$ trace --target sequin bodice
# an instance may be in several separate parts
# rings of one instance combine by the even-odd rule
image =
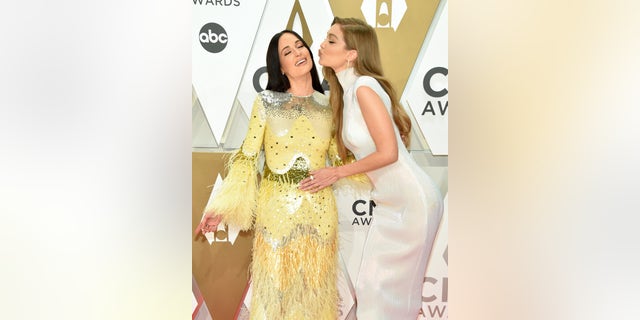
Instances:
[[[242,149],[245,154],[252,155],[258,152],[258,144],[263,142],[266,164],[271,171],[278,174],[283,174],[293,168],[297,170],[311,170],[324,167],[326,162],[326,154],[331,138],[331,110],[329,106],[327,97],[317,92],[307,97],[300,97],[285,93],[266,90],[260,93],[250,120],[250,129],[256,132],[247,136]],[[259,132],[262,128],[264,132]]]

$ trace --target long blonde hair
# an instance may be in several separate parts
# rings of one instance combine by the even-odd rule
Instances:
[[[383,75],[378,43],[376,34],[374,29],[363,21],[355,18],[343,18],[335,17],[331,25],[338,24],[343,32],[347,50],[357,50],[358,54],[353,66],[357,74],[365,76],[370,76],[377,80],[389,96],[392,106],[392,117],[398,129],[404,145],[408,147],[410,143],[411,120],[404,109],[400,104],[396,92],[391,84]],[[343,122],[342,115],[344,106],[343,99],[344,90],[338,81],[337,77],[333,69],[327,67],[323,67],[323,74],[330,87],[330,103],[333,109],[334,131],[334,135],[340,156],[345,160],[347,153],[341,134],[343,126]]]

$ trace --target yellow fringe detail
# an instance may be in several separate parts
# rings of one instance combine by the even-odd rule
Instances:
[[[347,186],[351,188],[355,191],[370,191],[372,188],[372,184],[369,178],[366,174],[357,174],[340,179],[333,184],[334,189],[337,188],[343,188],[347,187]]]
[[[208,212],[212,211],[223,217],[222,222],[231,225],[236,226],[244,230],[248,230],[252,228],[255,209],[257,201],[258,186],[257,175],[258,171],[257,166],[257,156],[246,156],[240,150],[232,155],[227,164],[229,170],[222,186],[211,203],[204,211]]]
[[[370,191],[372,188],[372,184],[368,176],[363,173],[359,173],[361,174],[356,174],[340,179],[333,184],[334,188],[350,188],[357,192]],[[337,165],[342,165],[352,163],[356,161],[354,155],[350,152],[348,152],[347,157],[343,162],[338,156]]]
[[[283,244],[274,244],[261,232],[256,232],[253,247],[254,252],[252,264],[253,292],[251,308],[251,319],[282,319],[286,320],[315,319],[336,319],[338,295],[336,286],[337,254],[337,246],[335,234],[326,241],[317,235],[314,226],[299,226],[287,239]]]

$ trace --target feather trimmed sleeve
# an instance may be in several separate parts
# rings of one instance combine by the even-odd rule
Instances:
[[[257,203],[258,185],[258,157],[262,147],[266,121],[266,116],[261,95],[259,95],[254,102],[250,118],[248,131],[241,148],[231,155],[227,163],[228,173],[220,189],[210,204],[205,210],[222,216],[222,223],[236,226],[243,230],[248,230],[252,227]]]

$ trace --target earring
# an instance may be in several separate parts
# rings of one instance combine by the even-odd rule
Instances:
[[[347,60],[347,68],[351,67],[350,66],[350,62],[351,61]]]

